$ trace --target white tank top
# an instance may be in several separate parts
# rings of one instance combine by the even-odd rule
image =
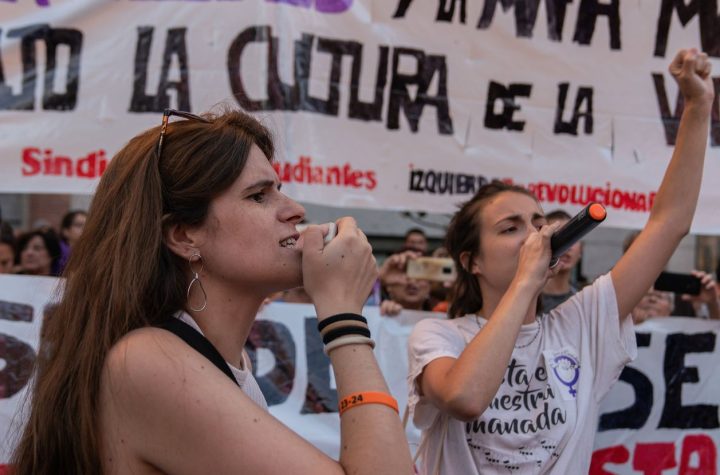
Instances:
[[[267,411],[268,407],[265,399],[256,380],[251,371],[247,369],[250,365],[245,351],[242,352],[243,364],[243,369],[237,368],[226,361],[227,364],[240,387],[252,401]],[[183,311],[177,313],[175,317],[191,326],[200,333],[203,334],[202,331],[190,315]]]

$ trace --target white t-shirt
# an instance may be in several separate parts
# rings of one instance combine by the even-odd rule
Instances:
[[[624,317],[619,325],[616,297],[611,277],[606,274],[534,323],[522,326],[503,380],[491,404],[479,418],[468,424],[441,414],[435,406],[419,394],[416,379],[428,363],[440,357],[458,358],[467,345],[487,322],[484,318],[470,315],[450,320],[425,319],[416,325],[409,339],[409,406],[415,424],[429,440],[421,457],[421,474],[431,475],[440,443],[444,444],[440,470],[441,475],[494,474],[583,474],[588,472],[598,419],[598,403],[618,378],[625,364],[635,358],[637,351],[632,319]],[[448,420],[446,438],[441,440],[444,420]]]
[[[243,360],[243,368],[237,368],[226,361],[227,364],[240,387],[252,401],[267,411],[268,407],[264,396],[261,391],[257,382],[249,369],[250,365],[246,358],[245,350],[242,354]],[[203,334],[200,328],[190,315],[185,312],[179,312],[176,317],[191,326],[201,334]]]

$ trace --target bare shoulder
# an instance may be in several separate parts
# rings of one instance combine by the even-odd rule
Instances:
[[[105,360],[101,382],[101,390],[112,397],[107,401],[122,412],[128,412],[130,417],[138,417],[144,422],[156,414],[171,416],[176,412],[190,413],[209,409],[205,403],[221,407],[225,404],[253,404],[238,387],[209,360],[174,334],[166,330],[148,327],[132,331],[117,342],[110,350]],[[201,398],[203,404],[195,403]]]
[[[129,333],[113,346],[105,359],[100,390],[100,412],[106,459],[120,460],[129,467],[153,467],[162,472],[178,474],[189,473],[336,473],[337,465],[284,426],[265,410],[256,404],[235,384],[208,360],[171,332],[155,328],[144,328]],[[108,470],[109,473],[125,473],[133,470]],[[298,459],[304,460],[298,468]]]
[[[103,371],[103,384],[123,394],[127,391],[141,389],[145,397],[154,391],[164,393],[172,387],[190,378],[202,378],[202,373],[209,366],[215,367],[201,355],[175,335],[165,330],[157,328],[143,328],[132,331],[117,342],[110,350],[106,358]]]
[[[157,328],[142,328],[128,333],[111,348],[105,359],[101,380],[99,407],[106,439],[122,440],[126,445],[126,455],[114,454],[119,457],[158,463],[146,449],[155,446],[154,441],[165,431],[179,430],[177,425],[203,419],[213,407],[218,408],[231,403],[241,407],[252,402],[243,400],[244,394],[208,360],[171,332]],[[165,450],[169,447],[158,447],[152,450]]]

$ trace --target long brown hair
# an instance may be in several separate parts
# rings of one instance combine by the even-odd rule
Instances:
[[[448,315],[450,319],[481,311],[483,304],[483,298],[477,277],[471,273],[471,264],[480,248],[481,215],[483,207],[489,199],[503,192],[515,192],[529,196],[536,200],[535,196],[525,188],[515,185],[505,183],[498,180],[494,180],[488,184],[481,186],[473,197],[462,205],[453,217],[447,230],[445,245],[457,268],[457,278],[451,291],[450,304]],[[460,257],[463,252],[468,252],[467,267],[463,266]]]
[[[173,223],[200,224],[204,221],[211,200],[230,186],[243,170],[252,144],[256,144],[271,160],[274,150],[270,133],[258,121],[243,112],[228,111],[218,115],[204,115],[211,123],[191,119],[170,122],[159,161],[155,152],[160,132],[157,126],[135,137],[114,157],[102,178],[95,194],[84,231],[72,254],[65,273],[66,281],[62,300],[45,322],[36,364],[29,418],[13,456],[14,474],[101,474],[98,401],[103,364],[109,349],[123,336],[132,330],[155,324],[184,307],[187,263],[172,253],[163,242],[163,228]]]

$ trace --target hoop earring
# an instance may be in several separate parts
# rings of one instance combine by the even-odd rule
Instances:
[[[188,258],[190,269],[193,274],[193,277],[188,287],[186,296],[189,308],[193,311],[200,312],[204,310],[207,306],[207,295],[201,282],[199,274],[204,270],[204,263],[201,256],[197,251]],[[203,296],[203,302],[201,306],[197,308],[192,306],[190,303],[190,297],[192,286],[197,283]],[[198,262],[200,263],[200,269],[196,270],[193,266],[193,264]],[[193,258],[198,258],[194,260]]]

